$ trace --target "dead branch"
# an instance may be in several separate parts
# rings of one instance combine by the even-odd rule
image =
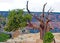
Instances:
[[[28,0],[27,3],[26,8],[29,14],[31,13],[29,9],[28,8]]]
[[[46,2],[43,6],[43,13],[42,11],[43,16],[41,17],[45,17],[44,16],[45,7],[47,3]]]
[[[41,21],[39,17],[38,19],[38,16],[32,15],[34,17],[39,21]]]
[[[30,10],[28,8],[28,0],[27,3],[26,8],[29,14],[31,14]],[[39,22],[40,20],[37,16],[33,15],[31,16],[35,17]]]
[[[50,8],[47,13],[48,13],[48,16],[46,17],[47,23],[51,21],[53,21],[49,19],[49,17],[50,13],[54,10],[52,9],[51,11],[51,8]]]
[[[34,29],[38,29],[40,27],[36,25],[38,24],[34,24],[30,22],[30,23],[27,24],[27,26],[33,28]]]
[[[49,16],[51,13],[52,13],[53,9],[50,8],[47,13],[48,13]]]

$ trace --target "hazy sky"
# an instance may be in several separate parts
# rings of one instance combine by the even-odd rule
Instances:
[[[45,7],[46,10],[44,11],[48,11],[49,8],[51,8],[55,11],[53,12],[60,12],[60,0],[28,0],[29,2],[29,9],[30,11],[41,12],[42,10],[43,4],[47,2],[46,9]],[[25,8],[24,10],[26,11],[26,5],[27,0],[0,0],[0,11],[6,11],[14,9],[21,9]]]

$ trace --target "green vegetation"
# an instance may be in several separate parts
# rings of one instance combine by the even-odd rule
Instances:
[[[0,26],[1,24],[5,25],[6,23],[6,21],[5,16],[4,18],[1,14],[0,17]]]
[[[32,16],[29,14],[24,14],[23,10],[19,9],[14,10],[10,11],[9,15],[8,16],[8,21],[4,29],[7,31],[14,31],[19,29],[20,28],[21,29],[27,25],[27,21],[32,19]]]
[[[0,42],[8,41],[7,40],[11,37],[9,35],[2,33],[0,33]]]
[[[44,37],[43,42],[44,43],[51,43],[53,40],[54,36],[51,32],[47,32]]]

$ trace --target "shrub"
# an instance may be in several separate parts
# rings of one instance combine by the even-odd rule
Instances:
[[[8,34],[0,33],[0,42],[2,42],[7,41],[10,37]]]
[[[44,43],[51,43],[53,40],[54,36],[51,32],[47,32],[44,37],[43,42]]]
[[[15,31],[19,29],[19,28],[22,29],[27,26],[27,22],[32,19],[32,16],[29,14],[24,14],[24,11],[21,9],[15,9],[10,11],[8,16],[8,20],[6,24],[4,29],[6,30],[4,31],[10,31],[8,32],[12,31]]]

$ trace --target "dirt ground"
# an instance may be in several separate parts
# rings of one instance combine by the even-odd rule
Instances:
[[[16,41],[15,42],[28,43],[43,43],[43,42],[40,38],[39,33],[29,33],[31,34],[26,34],[20,35],[16,38],[15,38],[11,40],[10,38],[11,42],[12,43],[12,40]],[[55,38],[56,43],[60,43],[60,33],[53,33],[53,34]],[[52,43],[53,43],[53,42],[52,41]]]

